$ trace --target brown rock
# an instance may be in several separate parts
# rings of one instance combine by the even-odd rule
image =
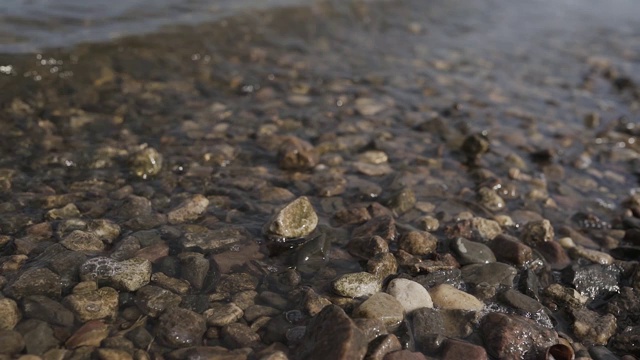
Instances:
[[[98,320],[93,320],[86,323],[77,330],[65,343],[66,347],[73,349],[84,346],[98,347],[102,341],[109,335],[109,326]]]
[[[411,254],[416,255],[426,255],[431,253],[435,251],[437,246],[438,241],[436,237],[428,232],[420,231],[410,231],[403,236],[399,239],[398,244],[399,248]]]
[[[571,312],[574,322],[572,326],[575,336],[585,344],[594,345],[606,345],[611,337],[616,333],[616,319],[614,315],[608,314],[601,316],[595,312],[582,307],[577,309],[572,309]]]
[[[441,360],[456,360],[460,359],[471,360],[487,360],[487,354],[484,348],[480,346],[469,343],[464,341],[453,339],[447,339],[443,345],[443,349],[441,355]]]
[[[12,330],[21,319],[21,314],[16,302],[8,298],[2,298],[0,301],[0,330]]]
[[[366,358],[369,360],[382,360],[386,354],[393,352],[402,350],[402,345],[399,340],[395,335],[391,334],[386,334],[388,335],[381,336],[372,341],[369,345],[369,349]]]
[[[310,143],[297,137],[287,137],[282,143],[279,148],[277,157],[278,159],[278,164],[281,169],[290,170],[304,170],[312,168],[318,163],[319,157],[318,153]]]
[[[523,265],[532,259],[532,249],[520,241],[516,238],[506,234],[500,234],[493,239],[489,244],[489,246],[494,253],[498,261],[509,263],[520,266]]]
[[[370,220],[354,229],[352,233],[352,238],[370,238],[376,235],[388,242],[395,240],[397,235],[395,221],[391,215],[383,215],[374,217]]]
[[[206,211],[209,201],[204,195],[198,194],[184,201],[166,215],[170,224],[178,224],[196,220]]]
[[[531,320],[517,315],[509,315],[498,313],[490,313],[482,319],[480,327],[483,340],[486,348],[489,354],[494,357],[507,360],[526,359],[537,359],[545,352],[547,348],[557,342],[558,337],[555,331],[543,327]]]
[[[404,349],[406,350],[402,350],[389,353],[384,356],[383,360],[427,360],[427,359],[424,354],[423,354],[419,352],[414,352]]]
[[[571,260],[568,255],[564,248],[556,241],[548,241],[537,244],[536,248],[534,249],[538,250],[549,264],[552,270],[560,270],[566,267],[571,264]]]
[[[260,340],[260,336],[253,330],[248,326],[242,323],[233,323],[222,327],[221,333],[222,337],[224,343],[231,348],[235,348],[252,347],[257,345]]]

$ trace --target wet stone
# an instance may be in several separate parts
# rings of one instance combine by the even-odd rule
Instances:
[[[189,289],[190,285],[187,281],[174,278],[168,276],[161,272],[155,272],[151,277],[151,281],[152,283],[175,293],[182,295],[187,293]]]
[[[488,139],[485,135],[480,133],[475,133],[477,134],[472,134],[466,137],[463,142],[461,148],[462,152],[466,155],[469,160],[473,160],[478,158],[483,154],[489,151],[490,147],[490,143]]]
[[[256,291],[250,290],[241,291],[232,295],[231,300],[234,303],[241,309],[244,310],[250,306],[255,304],[255,300],[258,295]]]
[[[562,276],[565,281],[570,284],[583,295],[593,298],[604,296],[619,292],[620,269],[614,265],[608,265],[593,264],[580,267],[576,265],[567,268],[562,272]]]
[[[516,290],[512,289],[509,289],[499,294],[500,301],[509,306],[517,310],[519,314],[525,316],[542,312],[544,309],[543,305],[539,302],[526,295],[523,294]]]
[[[521,236],[522,241],[526,244],[533,247],[543,242],[549,242],[554,240],[554,231],[549,220],[545,219],[541,220],[528,221],[523,228]]]
[[[570,308],[580,308],[584,305],[589,301],[588,297],[580,294],[577,290],[570,288],[566,288],[559,284],[552,284],[544,289],[543,294],[549,297],[555,301]]]
[[[392,194],[391,198],[389,199],[388,206],[395,214],[399,215],[403,214],[412,209],[415,205],[416,201],[416,197],[414,191],[410,188],[404,188]]]
[[[234,303],[229,303],[225,304],[219,303],[214,303],[212,307],[203,313],[209,326],[224,326],[235,322],[241,318],[244,314],[243,310]]]
[[[313,145],[306,141],[296,137],[288,137],[283,141],[278,150],[277,159],[278,157],[278,165],[281,169],[288,170],[305,170],[310,169],[316,166],[319,160],[319,156]]]
[[[441,357],[442,360],[455,360],[459,359],[476,360],[484,360],[488,359],[488,355],[483,347],[469,343],[464,341],[453,339],[448,339],[444,342]]]
[[[484,206],[488,209],[492,211],[499,211],[505,208],[506,205],[504,200],[499,196],[495,190],[483,187],[478,190],[477,198],[480,204]]]
[[[58,302],[51,299],[45,296],[39,295],[34,295],[23,298],[22,305],[24,310],[24,314],[27,318],[31,318],[41,320],[53,325],[68,327],[74,326],[74,314],[68,309]],[[0,319],[3,319],[2,315],[0,315]]]
[[[82,216],[75,204],[71,203],[61,208],[49,210],[45,215],[46,220],[54,220],[67,219],[78,218]]]
[[[100,360],[133,360],[133,357],[127,351],[118,349],[106,348],[100,348],[95,350],[96,357]]]
[[[23,348],[24,350],[25,344],[24,340],[21,334],[16,331],[4,330],[0,330],[0,355],[12,355],[21,352]]]
[[[130,159],[130,171],[136,176],[145,179],[156,175],[161,171],[163,163],[163,156],[155,149],[151,147],[145,147],[132,155]]]
[[[496,237],[488,244],[491,250],[492,250],[498,261],[513,264],[519,266],[521,266],[532,260],[532,249],[528,246],[521,242],[516,238],[505,234],[501,234]]]
[[[370,238],[377,235],[388,242],[394,241],[397,235],[395,221],[392,216],[386,215],[374,217],[370,220],[354,229],[352,233],[352,238]]]
[[[381,280],[375,275],[365,272],[360,272],[358,273],[351,273],[343,275],[332,282],[332,287],[335,293],[341,296],[355,298],[373,295],[381,290]]]
[[[105,245],[97,236],[92,233],[87,232],[80,230],[75,230],[65,237],[60,243],[66,248],[72,251],[93,252],[97,252],[105,250]]]
[[[229,347],[233,349],[248,347],[255,347],[260,341],[260,336],[248,326],[242,323],[233,323],[222,327],[221,333],[223,342]]]
[[[309,289],[305,291],[304,297],[302,301],[302,305],[307,314],[313,317],[319,313],[325,306],[331,305],[331,301],[324,297],[316,293],[313,289],[309,288]]]
[[[410,231],[400,238],[398,242],[398,247],[403,250],[411,254],[416,255],[426,255],[431,253],[435,251],[437,247],[438,242],[437,238],[433,235],[427,232],[419,231]]]
[[[365,357],[370,360],[382,360],[386,354],[393,352],[402,350],[402,345],[399,340],[395,335],[391,334],[387,334],[379,337],[375,339],[369,344],[368,351]]]
[[[611,314],[607,314],[602,316],[595,312],[584,308],[576,308],[571,310],[570,314],[573,319],[572,329],[577,338],[583,343],[591,345],[606,345],[611,337],[615,334],[617,322],[615,316]]]
[[[150,316],[155,317],[167,309],[178,306],[182,302],[182,298],[180,296],[169,291],[153,285],[146,285],[138,290],[135,295],[135,303],[142,312]]]
[[[304,338],[298,351],[299,357],[312,360],[331,359],[362,359],[367,351],[367,340],[364,334],[344,312],[341,308],[335,305],[328,305],[320,313],[310,320]]]
[[[444,321],[440,313],[437,309],[427,308],[421,308],[414,311],[410,317],[410,330],[415,341],[416,349],[428,354],[434,353],[438,351],[444,339],[445,328]]]
[[[495,262],[496,258],[490,248],[486,245],[459,237],[451,242],[451,249],[456,255],[457,260],[461,265],[476,264],[485,264]]]
[[[265,226],[267,235],[276,237],[291,238],[303,237],[310,234],[316,227],[318,222],[318,218],[310,202],[307,197],[300,197],[287,205],[274,215],[274,216]]]
[[[135,291],[141,287],[149,283],[151,275],[151,262],[145,259],[134,258],[118,262],[112,259],[104,257],[98,257],[87,260],[81,267],[80,272],[81,279],[86,280],[98,281],[99,283],[104,282],[118,289],[129,291]]]
[[[447,309],[476,310],[478,311],[484,309],[484,303],[472,295],[457,289],[450,285],[446,284],[441,284],[429,290],[433,303],[436,308]]]
[[[234,294],[243,291],[251,290],[255,290],[258,284],[258,279],[251,275],[246,273],[234,273],[222,278],[216,287],[216,291],[223,293]]]
[[[195,249],[207,252],[215,251],[229,247],[246,239],[247,235],[242,229],[230,227],[213,230],[208,230],[200,232],[188,233],[181,239],[181,244],[186,250]]]
[[[640,295],[635,288],[626,287],[622,287],[619,294],[612,297],[606,304],[606,311],[615,316],[618,322],[618,326],[622,328],[633,325],[640,320]]]
[[[354,312],[353,316],[362,318],[377,319],[382,320],[389,330],[396,329],[404,317],[404,306],[394,297],[385,293],[376,293],[360,304]]]
[[[510,315],[498,313],[490,313],[482,319],[480,326],[481,335],[489,355],[502,359],[538,359],[550,345],[557,343],[558,336],[555,331],[542,327],[533,321],[517,315]]]
[[[404,311],[408,314],[417,309],[425,307],[428,308],[433,308],[433,302],[429,293],[423,286],[416,282],[408,279],[397,278],[391,281],[388,285],[386,291],[393,296],[402,304]]]
[[[61,291],[61,284],[60,277],[49,269],[43,268],[31,268],[26,270],[13,281],[6,286],[4,290],[5,294],[15,299],[20,299],[23,297],[33,295],[41,295],[53,298],[59,298]]]
[[[109,217],[114,217],[112,218],[127,220],[135,218],[142,216],[151,215],[153,211],[151,201],[145,197],[133,195],[130,195],[124,199],[124,200],[109,213]]]
[[[628,326],[622,331],[616,334],[613,339],[611,343],[611,347],[621,353],[632,354],[636,356],[640,356],[640,349],[637,344],[640,343],[640,328],[639,324],[634,326]]]
[[[257,319],[264,316],[271,317],[278,315],[282,312],[281,311],[272,307],[261,305],[252,305],[244,310],[244,319],[251,323]]]
[[[203,195],[197,194],[183,202],[167,214],[168,222],[171,224],[178,224],[196,220],[205,212],[209,204],[209,200]]]
[[[7,298],[0,298],[0,330],[12,330],[21,319],[21,314],[17,304],[14,300]]]
[[[474,286],[483,283],[495,288],[500,286],[513,287],[514,283],[514,279],[517,274],[517,270],[507,264],[495,262],[496,263],[478,264],[465,265],[462,269],[461,268],[463,281]]]
[[[119,225],[112,221],[107,219],[96,219],[88,222],[86,231],[89,233],[94,235],[99,238],[103,242],[111,244],[117,239],[121,232],[121,229]]]
[[[203,254],[194,252],[186,252],[178,255],[178,259],[180,260],[181,270],[181,277],[189,283],[194,289],[202,289],[208,272],[209,272],[210,264],[209,260],[205,258]]]
[[[206,322],[202,316],[192,311],[176,307],[173,307],[166,310],[159,318],[159,322],[157,326],[157,334],[160,341],[170,347],[187,347],[200,345],[204,334],[206,330]]]
[[[71,309],[76,316],[82,323],[90,320],[105,319],[115,319],[118,307],[118,293],[115,289],[108,287],[104,287],[96,290],[77,292],[67,296],[63,301],[64,305]]]
[[[352,238],[348,244],[347,248],[350,254],[357,257],[365,259],[370,259],[379,254],[388,253],[389,251],[389,246],[386,240],[385,240],[379,236],[374,236],[366,238],[365,237],[357,238]]]
[[[471,219],[471,228],[473,239],[484,242],[492,240],[502,233],[502,230],[499,223],[496,221],[480,217],[475,217]]]
[[[425,275],[420,275],[416,276],[413,280],[417,282],[423,286],[428,289],[441,284],[448,284],[454,286],[460,285],[462,281],[461,277],[461,273],[460,269],[454,268],[448,269],[436,270]]]
[[[571,264],[571,260],[568,255],[565,249],[558,242],[554,241],[548,241],[536,244],[535,248],[544,258],[549,264],[552,270],[560,270],[566,267]]]
[[[51,349],[58,347],[59,342],[55,337],[52,328],[45,322],[33,319],[29,319],[22,322],[15,328],[23,337],[25,344],[26,351],[28,354],[41,355]]]
[[[383,360],[427,360],[427,359],[424,354],[423,354],[419,352],[413,352],[409,350],[405,349],[403,350],[397,351],[386,354]]]
[[[70,349],[74,349],[82,347],[98,347],[104,339],[108,337],[110,330],[109,326],[101,321],[93,320],[84,324],[73,333],[74,334],[65,341],[65,346]]]
[[[389,276],[396,274],[397,270],[397,262],[395,257],[390,253],[382,253],[376,255],[367,262],[366,268],[367,272],[371,273],[381,279],[385,279]]]

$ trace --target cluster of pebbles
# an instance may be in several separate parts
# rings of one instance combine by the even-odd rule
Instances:
[[[579,82],[558,68],[531,63],[527,71],[545,75],[545,81],[522,84],[519,78],[490,79],[485,69],[503,66],[500,55],[477,56],[445,41],[437,58],[424,53],[425,62],[403,58],[411,41],[395,42],[395,35],[439,42],[438,33],[422,31],[410,6],[390,9],[374,2],[353,11],[370,20],[342,19],[336,9],[275,9],[261,20],[285,45],[261,42],[255,16],[180,34],[158,35],[77,49],[65,56],[78,62],[58,70],[15,66],[21,73],[41,76],[37,82],[18,77],[6,86],[0,116],[0,357],[6,359],[426,359],[636,359],[640,354],[640,194],[635,187],[640,150],[640,124],[626,117],[603,118],[602,104],[614,101],[621,113],[637,117],[640,90],[621,64],[580,52],[580,43],[570,45],[581,72]],[[379,41],[389,44],[379,62],[363,63],[361,36],[370,35],[376,13],[392,14]],[[293,38],[310,28],[321,29],[302,52]],[[358,43],[349,49],[331,49],[327,38]],[[344,77],[348,65],[361,70],[360,76]],[[202,51],[211,42],[220,48],[206,56]],[[467,77],[470,68],[481,79],[480,83]],[[223,37],[233,29],[245,36]],[[292,26],[283,34],[280,22]]]

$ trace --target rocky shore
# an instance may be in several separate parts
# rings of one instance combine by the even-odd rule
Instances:
[[[605,27],[578,35],[557,29],[554,38],[534,29],[522,50],[500,45],[468,46],[490,23],[474,24],[463,10],[436,2],[392,1],[275,9],[210,25],[32,55],[0,55],[0,62],[10,64],[0,82],[0,359],[486,359],[635,359],[640,356],[640,188],[638,182],[640,119],[640,36]],[[460,22],[477,27],[469,33]],[[624,45],[609,41],[614,34]]]

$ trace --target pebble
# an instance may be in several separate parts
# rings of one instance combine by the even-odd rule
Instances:
[[[203,288],[205,280],[210,268],[210,261],[205,258],[203,254],[195,252],[184,252],[177,255],[180,262],[182,279],[186,280],[192,287],[199,290]]]
[[[128,291],[135,291],[150,282],[151,272],[151,262],[145,259],[134,258],[118,262],[112,259],[104,257],[98,257],[87,260],[81,267],[80,272],[80,276],[83,281],[89,280],[93,281],[104,282],[103,281],[117,289]]]
[[[479,284],[484,284],[496,288],[500,286],[513,287],[514,283],[514,279],[517,274],[517,270],[511,266],[503,263],[495,262],[494,263],[465,265],[461,270],[463,282],[476,287]]]
[[[484,206],[488,209],[495,212],[499,211],[505,208],[506,204],[503,198],[499,196],[495,190],[483,187],[478,190],[478,195],[477,195],[479,203]]]
[[[21,318],[21,313],[16,302],[14,300],[7,298],[0,298],[0,330],[12,330],[17,324]]]
[[[460,359],[473,360],[487,360],[488,356],[485,349],[481,346],[475,345],[465,341],[454,339],[448,339],[444,341],[441,357],[442,360],[456,360]]]
[[[499,223],[496,221],[480,217],[475,217],[471,219],[471,229],[473,236],[473,238],[483,242],[489,241],[494,239],[494,238],[502,233],[502,229]]]
[[[177,306],[182,302],[182,298],[180,296],[162,288],[152,285],[146,285],[136,291],[134,302],[143,313],[152,317],[156,317],[169,308]]]
[[[354,298],[370,296],[381,291],[381,280],[375,275],[365,272],[359,272],[357,273],[350,273],[341,276],[332,282],[332,288],[337,295]]]
[[[374,217],[365,223],[356,227],[352,232],[352,238],[372,238],[370,237],[378,236],[388,243],[396,240],[397,233],[395,221],[393,217],[385,214]]]
[[[539,244],[543,242],[549,242],[554,240],[554,231],[549,220],[545,219],[540,220],[536,220],[527,222],[522,229],[521,238],[524,243],[532,247],[535,247]]]
[[[571,264],[571,260],[568,255],[564,248],[558,242],[554,241],[548,241],[539,243],[535,246],[535,250],[542,255],[553,271],[554,270],[561,270]]]
[[[25,345],[24,340],[22,336],[19,332],[15,331],[0,329],[0,355],[11,355],[16,354],[20,352],[24,349]]]
[[[402,350],[402,345],[396,335],[390,334],[386,334],[388,335],[383,335],[376,338],[369,344],[369,349],[365,357],[370,360],[382,360],[386,354],[393,352]]]
[[[56,298],[60,297],[62,289],[60,276],[48,269],[44,268],[30,268],[21,273],[18,277],[6,286],[3,290],[6,295],[15,299],[20,299],[26,296],[35,295],[41,295]]]
[[[32,318],[44,321],[52,325],[70,328],[74,325],[74,314],[68,309],[60,303],[45,296],[39,295],[34,295],[23,298],[22,305],[25,317]],[[0,319],[2,319],[1,314]]]
[[[95,350],[96,357],[100,360],[133,360],[133,357],[127,351],[118,349],[108,348],[100,348]]]
[[[98,320],[92,320],[84,324],[74,332],[74,334],[65,341],[65,346],[70,349],[74,349],[82,347],[98,347],[104,339],[108,337],[110,330],[109,326]]]
[[[107,319],[112,320],[116,318],[118,307],[118,293],[115,289],[108,287],[103,287],[93,291],[69,294],[63,301],[63,304],[73,311],[75,315],[81,322],[85,322],[91,320]]]
[[[205,229],[202,231],[194,232],[190,232],[184,235],[180,240],[182,247],[186,250],[195,250],[205,252],[211,252],[216,251],[233,246],[236,244],[241,242],[247,238],[247,234],[243,229],[232,227],[226,227],[221,229],[211,230]]]
[[[44,215],[47,220],[54,220],[69,219],[78,218],[82,216],[75,204],[71,203],[61,208],[54,209],[50,210]]]
[[[583,295],[593,299],[597,297],[605,297],[619,292],[620,289],[618,284],[621,276],[621,271],[616,265],[608,265],[593,264],[585,266],[574,265],[566,268],[562,271],[562,276],[563,280],[570,284]]]
[[[281,314],[281,311],[272,307],[268,306],[260,305],[252,305],[244,310],[244,319],[250,323],[261,317],[267,316],[268,317],[272,317]]]
[[[403,350],[397,351],[389,353],[384,356],[383,360],[427,360],[427,359],[424,354],[423,354],[419,352],[413,352],[409,350],[405,349]]]
[[[288,170],[305,170],[313,168],[318,164],[319,158],[318,152],[316,150],[309,142],[296,137],[291,136],[284,139],[278,150],[277,159],[278,157],[278,165],[281,169]]]
[[[354,317],[358,317],[372,319],[379,319],[386,325],[387,329],[392,330],[398,327],[404,318],[404,309],[403,304],[399,302],[396,298],[388,294],[380,292],[371,296],[356,308],[353,314]]]
[[[386,291],[402,304],[404,311],[408,314],[417,309],[425,307],[428,308],[433,308],[433,302],[429,293],[425,287],[414,281],[406,279],[398,278],[392,280],[388,285]]]
[[[490,248],[486,245],[459,237],[450,243],[451,249],[456,256],[456,258],[461,265],[476,264],[485,264],[495,262],[496,258]]]
[[[235,322],[241,318],[244,314],[243,310],[234,303],[220,304],[222,303],[214,303],[212,307],[203,313],[209,326],[224,326]]]
[[[431,253],[435,251],[437,246],[438,242],[437,238],[433,235],[427,232],[423,231],[409,231],[398,240],[398,247],[403,250],[411,254],[416,255],[426,255]]]
[[[328,305],[319,313],[313,318],[308,323],[304,338],[296,352],[300,358],[311,360],[336,359],[361,359],[366,355],[368,345],[367,338],[346,313],[339,307],[335,305]]]
[[[136,176],[145,179],[158,174],[161,171],[163,163],[163,156],[155,149],[151,147],[146,147],[146,143],[141,148],[141,150],[133,154],[130,159],[130,171]]]
[[[364,259],[370,259],[379,254],[388,253],[389,251],[389,246],[388,242],[379,236],[374,236],[370,237],[353,237],[346,246],[350,254],[356,257]]]
[[[396,258],[390,253],[381,253],[376,255],[367,261],[366,267],[366,271],[376,276],[382,280],[397,273],[398,264]]]
[[[488,354],[499,359],[533,359],[538,358],[543,355],[548,347],[557,343],[558,337],[555,331],[541,326],[529,319],[516,315],[510,315],[499,313],[489,313],[482,320],[480,324],[481,335]]]
[[[532,248],[526,245],[516,238],[506,234],[500,234],[489,243],[489,246],[495,255],[497,260],[498,261],[513,264],[519,266],[523,266],[532,260],[533,254]]]
[[[51,349],[56,348],[60,345],[54,334],[53,330],[47,323],[40,320],[32,319],[28,319],[23,321],[16,326],[16,330],[21,334],[25,344],[26,351],[28,354],[41,355]]]
[[[91,252],[98,252],[103,251],[106,247],[104,243],[97,236],[92,233],[79,230],[74,230],[62,240],[60,242],[64,247],[72,251]]]
[[[248,326],[242,323],[236,322],[222,327],[221,333],[223,342],[231,349],[235,349],[247,347],[254,347],[260,342],[260,336],[252,329]]]
[[[570,314],[573,320],[572,330],[578,339],[585,344],[592,345],[606,345],[611,337],[615,334],[617,327],[616,317],[611,314],[601,315],[585,308],[576,308],[571,309]]]
[[[474,310],[478,311],[484,309],[484,303],[472,295],[457,289],[450,285],[446,284],[441,284],[434,287],[429,290],[435,308],[448,309]]]
[[[523,294],[516,290],[512,289],[509,289],[499,294],[499,298],[501,302],[517,310],[519,314],[525,316],[529,316],[540,313],[544,310],[544,306],[539,302],[526,295]]]
[[[209,204],[209,200],[202,194],[198,194],[184,201],[176,207],[167,213],[167,219],[170,224],[179,224],[197,220],[206,210]]]
[[[186,347],[197,346],[201,344],[203,336],[206,330],[206,323],[203,317],[199,314],[189,310],[176,307],[170,307],[159,318],[159,322],[157,326],[157,335],[159,340],[167,346],[176,348],[181,347]]]
[[[293,238],[304,237],[310,234],[316,227],[318,223],[318,217],[313,208],[308,198],[303,196],[288,204],[274,215],[270,221],[266,225],[266,234],[273,236],[287,238]]]
[[[186,280],[182,280],[167,276],[167,275],[161,272],[154,272],[151,277],[151,282],[155,285],[157,285],[163,288],[178,294],[183,295],[189,291],[190,285]]]

